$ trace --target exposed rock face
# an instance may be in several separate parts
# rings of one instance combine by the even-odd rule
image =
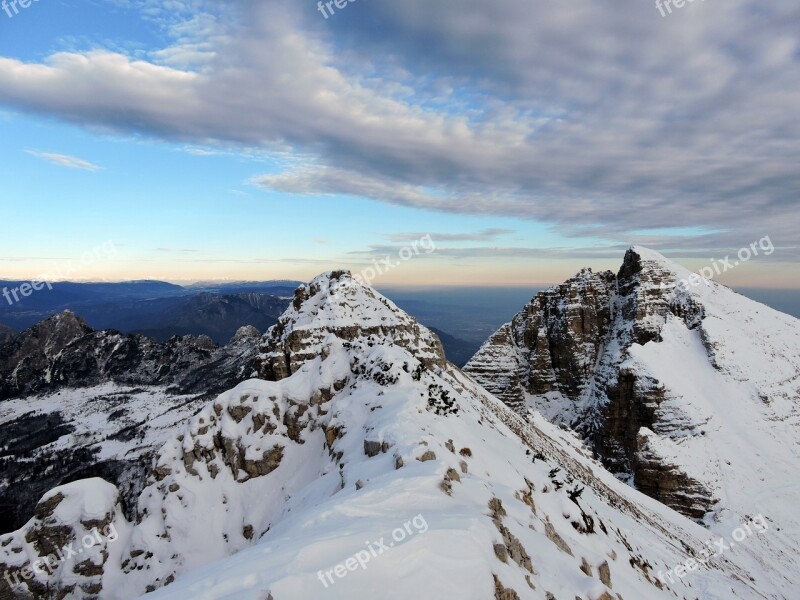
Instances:
[[[145,476],[159,446],[165,441],[169,428],[193,415],[212,396],[251,376],[261,334],[253,327],[242,327],[226,347],[218,348],[206,336],[173,338],[161,345],[139,335],[125,335],[112,331],[93,331],[78,317],[66,311],[34,326],[0,349],[0,398],[6,411],[0,417],[0,507],[0,533],[17,529],[28,520],[38,499],[51,488],[77,479],[100,477],[118,486],[130,517],[135,509],[135,499],[143,488]]]
[[[675,285],[690,274],[654,252],[637,247],[627,252],[619,273],[593,273],[587,268],[563,284],[539,294],[508,324],[503,326],[466,365],[465,371],[521,414],[535,408],[553,422],[569,425],[580,433],[613,473],[687,516],[700,519],[715,508],[717,476],[702,476],[693,459],[679,460],[674,444],[704,436],[706,421],[694,406],[683,406],[697,400],[696,394],[683,391],[684,374],[678,369],[649,367],[680,359],[714,377],[729,369],[720,364],[719,347],[740,354],[750,341],[725,339],[714,342],[716,318],[726,319],[735,327],[741,302],[747,302],[748,322],[752,322],[760,307],[709,281],[692,290]],[[779,397],[790,397],[797,381],[775,377],[757,395],[769,395],[768,389],[783,385]],[[796,370],[798,362],[795,347],[784,355],[786,373]],[[703,354],[691,359],[691,349],[699,347]],[[721,313],[708,320],[708,306]],[[740,385],[739,391],[752,398],[751,389]],[[669,349],[670,356],[656,357]],[[796,321],[789,328],[800,331]],[[741,371],[755,369],[751,364]]]
[[[276,381],[286,378],[307,362],[319,358],[324,359],[324,343],[331,335],[346,342],[358,339],[372,340],[372,343],[391,343],[415,352],[427,367],[444,366],[446,361],[441,343],[435,334],[423,327],[414,319],[400,310],[391,302],[371,289],[358,285],[348,271],[333,271],[317,278],[312,282],[298,288],[291,306],[264,337],[256,366],[259,378]],[[312,321],[323,326],[307,327]]]
[[[16,335],[14,330],[6,326],[7,325],[0,324],[0,347],[12,339]]]
[[[520,413],[524,413],[524,389],[523,380],[526,379],[527,370],[525,366],[525,351],[517,345],[513,335],[512,324],[508,323],[504,325],[484,344],[476,355],[465,365],[465,371],[481,384],[485,389],[504,401],[509,406]]]
[[[611,272],[595,274],[588,268],[567,282],[541,293],[508,324],[503,326],[468,363],[464,369],[489,390],[517,410],[522,411],[526,392],[542,396],[556,391],[570,398],[578,398],[593,378],[595,364],[611,323],[611,309],[610,300],[616,280]]]
[[[0,349],[0,399],[8,397],[44,386],[52,363],[65,349],[70,344],[93,332],[83,321],[70,312],[64,312],[38,324],[19,335],[12,342]],[[84,357],[83,361],[91,361],[92,357]]]
[[[218,391],[228,388],[251,375],[256,351],[258,332],[251,328],[242,328],[229,345],[219,349],[207,336],[176,336],[161,344],[141,335],[128,335],[113,331],[95,331],[69,310],[41,322],[20,334],[0,349],[0,399],[45,392],[63,387],[89,387],[106,381],[134,385],[173,385],[179,392]]]

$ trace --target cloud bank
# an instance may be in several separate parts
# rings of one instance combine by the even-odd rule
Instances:
[[[99,48],[88,52],[60,52],[36,64],[0,57],[0,104],[85,125],[209,147],[257,148],[293,157],[285,171],[261,174],[252,181],[260,187],[297,194],[349,194],[388,203],[459,214],[508,216],[550,223],[566,235],[618,242],[650,240],[663,249],[723,250],[769,234],[785,255],[799,256],[800,126],[800,6],[792,0],[741,0],[694,4],[665,20],[651,3],[600,1],[574,3],[459,0],[358,3],[326,22],[311,3],[233,1],[220,14],[201,2],[183,3],[182,21],[151,0],[149,14],[168,18],[173,43],[142,59]],[[706,228],[704,236],[637,235],[637,231]]]

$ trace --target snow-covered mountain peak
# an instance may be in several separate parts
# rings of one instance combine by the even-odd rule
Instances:
[[[270,380],[280,380],[292,374],[307,361],[326,354],[334,341],[372,345],[382,343],[395,344],[407,349],[427,365],[443,366],[446,362],[443,349],[438,337],[373,289],[360,283],[347,271],[332,271],[324,273],[296,290],[293,303],[263,338],[257,369],[260,377]]]
[[[288,334],[292,330],[308,328],[322,328],[335,329],[353,326],[361,328],[372,326],[405,326],[415,320],[372,288],[360,283],[348,270],[339,270],[326,272],[316,277],[312,281],[297,288],[292,304],[279,321],[282,326],[282,333]]]
[[[623,263],[632,260],[636,257],[639,261],[659,265],[671,269],[683,269],[678,264],[672,261],[657,251],[640,245],[632,245],[627,251]]]
[[[757,510],[791,534],[784,540],[779,532],[759,550],[778,564],[797,553],[800,521],[785,505],[785,494],[797,493],[798,470],[800,419],[800,321],[751,300],[708,278],[685,268],[646,248],[630,248],[617,275],[587,277],[584,273],[538,295],[508,324],[498,330],[465,367],[466,372],[522,414],[534,409],[553,422],[571,426],[586,440],[611,472],[647,494],[721,533]]]
[[[633,246],[626,251],[621,267],[617,274],[621,287],[635,283],[643,287],[656,287],[668,296],[672,295],[672,292],[689,291],[689,286],[679,284],[689,281],[693,274],[690,270],[673,261],[656,251],[640,246]],[[711,280],[696,275],[692,287],[696,281],[706,287],[717,284]]]
[[[725,301],[725,297],[741,297],[726,286],[718,283],[712,279],[718,274],[711,265],[695,273],[655,251],[641,246],[633,246],[627,251],[617,276],[621,295],[627,294],[634,288],[639,288],[641,297],[649,296],[650,298],[674,304],[681,303],[698,303],[704,301]],[[737,302],[737,300],[728,300],[728,302]]]

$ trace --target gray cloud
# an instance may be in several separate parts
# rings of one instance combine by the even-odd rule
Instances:
[[[620,262],[630,245],[624,244],[612,244],[577,248],[571,247],[556,247],[484,246],[446,247],[436,246],[436,252],[427,256],[457,260],[467,259],[514,260],[562,260],[581,261],[598,260]],[[665,252],[666,256],[680,259],[719,260],[727,256],[735,259],[740,247],[749,247],[749,242],[742,246],[701,249],[680,249]],[[354,251],[349,254],[367,259],[377,259],[387,256],[396,256],[403,246],[395,245],[383,245],[377,244],[364,250]],[[767,259],[760,255],[752,260],[767,260],[771,263],[795,263],[800,261],[800,249],[791,247],[777,248]]]
[[[436,247],[436,251],[428,255],[419,255],[433,258],[447,258],[456,260],[467,259],[519,259],[523,260],[540,259],[620,260],[628,247],[623,245],[610,245],[586,248],[552,248],[499,246],[489,247],[482,246],[468,247]],[[349,254],[365,258],[375,259],[387,256],[396,256],[403,246],[397,245],[390,245],[371,245],[368,249],[350,252]]]
[[[770,235],[776,245],[799,247],[800,127],[796,106],[800,106],[800,6],[792,0],[695,3],[663,19],[652,4],[635,2],[521,3],[516,0],[361,3],[325,22],[312,6],[242,0],[229,6],[241,19],[223,19],[210,12],[168,24],[175,43],[143,61],[107,51],[60,53],[37,65],[0,57],[0,103],[17,109],[52,115],[80,124],[148,134],[193,144],[260,148],[293,156],[286,170],[253,179],[260,187],[301,194],[353,194],[395,204],[460,214],[512,216],[549,222],[568,235],[623,242],[642,229],[705,227],[714,232],[697,237],[650,236],[660,250],[715,251]]]
[[[384,237],[390,241],[397,242],[410,242],[419,240],[426,236],[429,236],[436,242],[477,241],[491,241],[503,236],[515,233],[513,230],[500,228],[487,228],[477,232],[469,233],[459,233],[455,234],[451,233],[409,232],[390,234]]]

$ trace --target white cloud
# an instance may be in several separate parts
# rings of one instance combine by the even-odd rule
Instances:
[[[72,156],[64,154],[26,150],[27,153],[43,159],[55,164],[69,168],[91,171],[99,171],[102,167],[85,160]]]

